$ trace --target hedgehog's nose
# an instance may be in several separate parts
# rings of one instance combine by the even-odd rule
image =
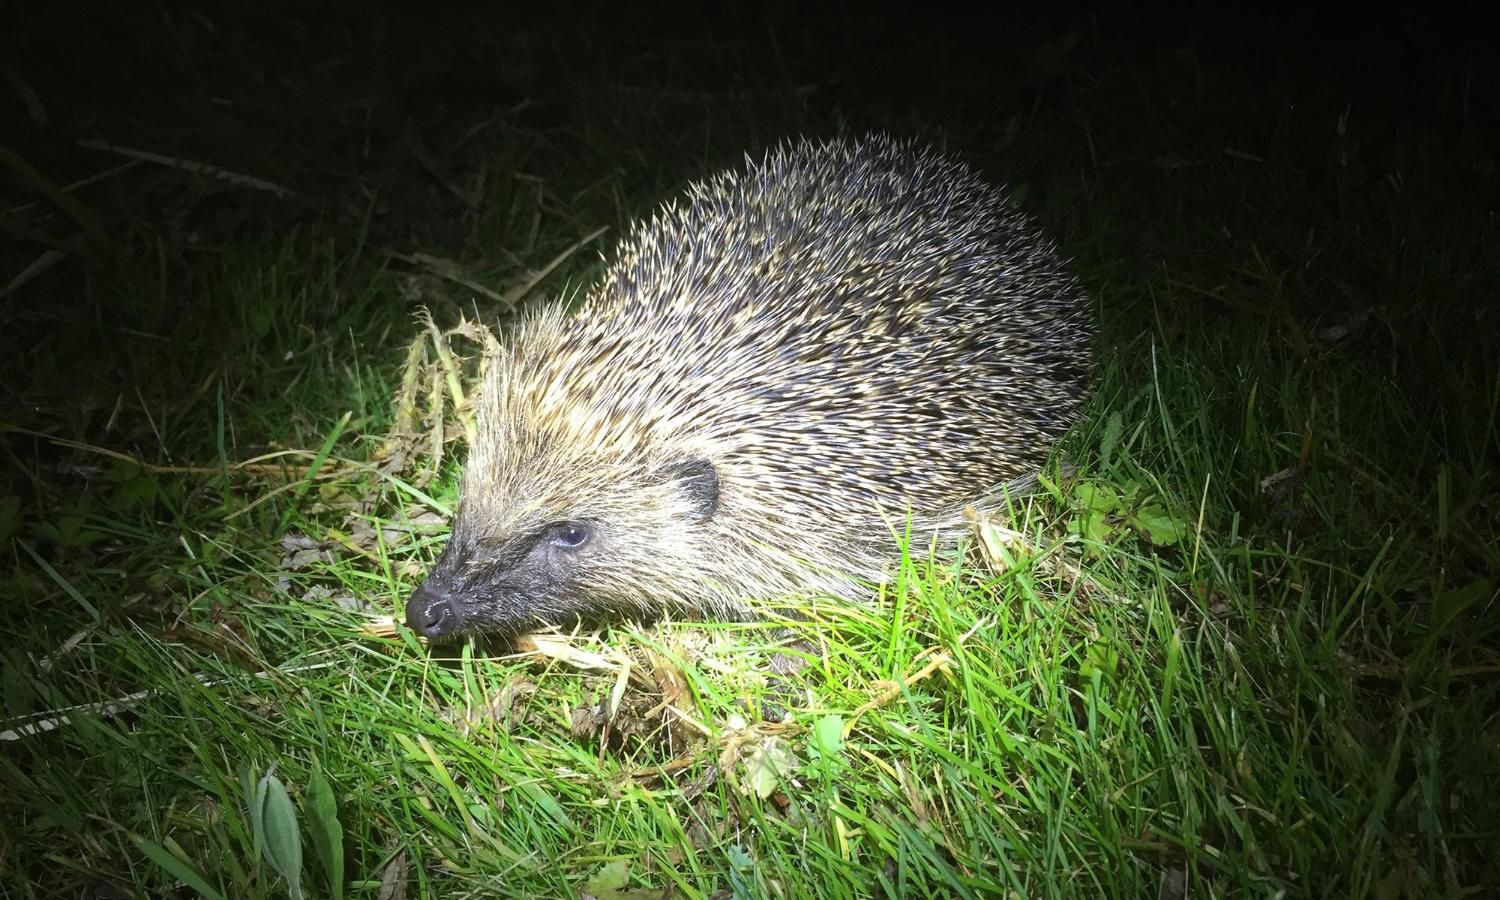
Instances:
[[[408,601],[406,608],[407,626],[429,639],[447,635],[458,628],[459,617],[449,597],[433,587],[430,580],[419,586]]]

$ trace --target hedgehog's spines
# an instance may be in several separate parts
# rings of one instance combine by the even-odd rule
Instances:
[[[593,522],[599,543],[547,596],[500,604],[506,612],[470,610],[475,627],[510,628],[516,615],[542,611],[544,620],[662,609],[716,615],[744,614],[743,599],[809,589],[851,596],[890,559],[892,520],[951,544],[965,529],[964,508],[997,504],[1002,487],[1034,474],[1082,404],[1090,333],[1080,289],[1063,271],[1055,249],[1010,201],[964,164],[912,141],[876,136],[859,141],[783,142],[741,170],[700,180],[624,236],[575,317],[545,311],[523,324],[486,379],[454,543],[522,539],[551,521]],[[676,466],[713,472],[717,506],[705,521],[680,483],[658,476]]]

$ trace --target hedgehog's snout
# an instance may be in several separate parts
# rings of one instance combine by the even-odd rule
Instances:
[[[409,599],[406,606],[407,626],[428,639],[435,639],[454,633],[460,627],[460,617],[456,606],[449,595],[433,583],[433,579],[429,578],[418,587]]]

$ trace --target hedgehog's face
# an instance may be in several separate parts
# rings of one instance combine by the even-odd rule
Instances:
[[[407,624],[429,639],[478,632],[512,635],[545,627],[600,622],[626,617],[649,618],[670,599],[659,595],[665,586],[652,583],[651,572],[673,568],[662,564],[687,556],[686,547],[701,538],[703,527],[719,509],[719,482],[716,468],[706,459],[693,458],[651,468],[635,477],[617,480],[604,489],[597,488],[597,472],[592,473],[593,492],[580,493],[566,485],[530,479],[511,480],[499,492],[492,481],[470,479],[450,541],[435,568],[407,602]]]

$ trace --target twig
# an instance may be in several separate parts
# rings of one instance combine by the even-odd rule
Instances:
[[[109,701],[81,704],[37,713],[9,720],[5,724],[15,726],[0,732],[0,741],[15,741],[67,726],[79,715],[96,714],[104,717],[113,716],[161,693],[160,689],[147,689],[128,694]],[[274,673],[278,675],[294,674],[332,667],[334,662],[307,665]],[[198,673],[191,676],[205,687],[215,687],[228,683],[231,679],[226,678],[212,679],[204,673]],[[253,678],[268,679],[273,673],[266,671],[255,672]]]
[[[54,249],[47,249],[42,253],[0,290],[0,298],[7,297],[36,277],[47,271],[67,255],[61,251]]]
[[[510,288],[502,294],[458,272],[456,264],[439,257],[422,253],[405,254],[392,251],[387,252],[388,257],[422,267],[439,277],[469,289],[495,302],[507,310],[514,309],[524,297],[559,266],[586,244],[594,240],[608,230],[608,226],[601,226],[564,250],[526,280]]]
[[[291,199],[299,196],[296,192],[283,186],[257,177],[235,172],[208,164],[181,159],[100,141],[80,140],[79,145],[89,149],[99,150],[150,162],[194,174],[203,175],[233,184],[271,193],[283,199]]]
[[[929,649],[923,653],[932,653],[932,658],[923,668],[903,681],[893,684],[875,697],[863,704],[853,712],[844,727],[843,735],[846,739],[852,732],[860,717],[866,713],[884,705],[902,694],[904,689],[928,677],[940,669],[947,667],[952,660],[951,654],[944,650]]]
[[[304,477],[310,466],[300,467],[283,464],[271,465],[265,461],[279,458],[292,456],[312,458],[317,455],[311,451],[296,449],[275,451],[240,462],[229,463],[226,467],[212,466],[187,466],[152,464],[126,453],[87,443],[59,437],[23,427],[0,424],[0,431],[32,436],[60,446],[78,450],[128,463],[153,474],[221,475],[225,468],[232,472],[263,476],[282,476],[290,473],[297,477]]]

